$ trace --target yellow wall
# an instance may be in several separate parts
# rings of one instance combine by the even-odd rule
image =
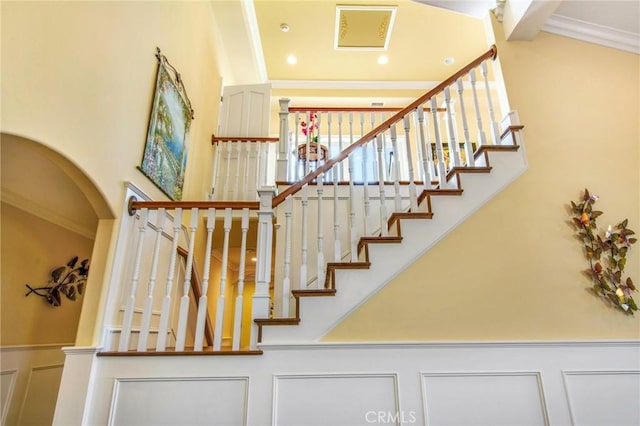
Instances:
[[[499,34],[498,48],[512,108],[518,110],[523,124],[529,169],[526,173],[394,280],[325,337],[326,341],[485,340],[627,339],[640,337],[640,314],[630,317],[609,307],[589,291],[590,281],[580,272],[588,267],[582,252],[582,247],[568,223],[568,202],[578,198],[585,187],[601,197],[596,206],[604,212],[598,223],[602,228],[628,217],[630,228],[640,232],[639,92],[640,56],[542,32],[531,42],[505,42]],[[640,284],[640,243],[630,250],[626,271]]]
[[[146,137],[157,68],[155,50],[158,46],[181,74],[195,113],[190,134],[189,160],[184,193],[186,199],[196,197],[200,200],[209,185],[210,136],[215,128],[220,87],[212,36],[210,4],[205,2],[2,2],[2,86],[3,110],[2,131],[24,136],[52,147],[78,165],[93,179],[115,211],[119,211],[123,190],[122,181],[133,181],[155,199],[165,199],[164,195],[135,168],[140,165]],[[193,168],[195,157],[199,168]]]
[[[55,307],[48,304],[44,299],[33,294],[25,298],[27,282],[32,287],[46,286],[50,278],[51,271],[64,265],[76,255],[81,259],[91,258],[93,241],[7,204],[1,203],[2,225],[1,242],[2,248],[1,275],[1,297],[0,301],[2,316],[0,345],[16,345],[61,343],[68,344],[74,341],[84,296],[79,296],[76,301],[72,301],[63,296],[61,306]]]
[[[157,201],[167,197],[135,168],[140,165],[146,138],[157,70],[155,50],[158,46],[180,73],[195,112],[189,136],[190,144],[183,199],[202,199],[210,184],[211,156],[210,137],[216,126],[221,83],[214,44],[210,2],[21,2],[3,2],[2,7],[2,132],[21,136],[48,146],[70,160],[90,178],[117,216],[121,212],[124,194],[123,182],[131,181]],[[96,238],[96,245],[100,258],[94,260],[95,270],[105,274],[86,296],[85,304],[90,310],[82,314],[77,343],[81,345],[95,344],[104,307],[118,221],[109,220],[110,214],[98,214],[102,220]]]

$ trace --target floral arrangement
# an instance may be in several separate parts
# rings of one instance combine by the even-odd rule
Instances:
[[[26,286],[29,290],[25,296],[27,296],[33,293],[44,298],[51,305],[55,307],[60,306],[62,301],[61,295],[65,295],[70,300],[74,301],[78,295],[82,294],[87,280],[89,268],[88,263],[88,259],[84,259],[78,266],[78,257],[76,256],[69,261],[66,266],[62,266],[55,269],[51,272],[51,278],[47,286],[33,288],[28,283]]]
[[[309,122],[303,121],[300,124],[302,133],[306,136],[310,142],[318,143],[318,136],[316,133],[319,127],[317,120],[317,112],[311,112],[309,116]]]
[[[608,301],[623,311],[633,315],[633,311],[637,311],[638,307],[630,293],[637,290],[629,276],[624,279],[623,274],[626,263],[626,256],[631,246],[637,242],[636,238],[630,237],[636,233],[627,227],[628,219],[624,220],[613,227],[609,226],[603,237],[597,227],[596,220],[603,212],[592,209],[599,196],[590,194],[586,188],[582,200],[577,203],[571,201],[573,225],[578,229],[577,235],[584,244],[586,256],[589,262],[589,268],[585,271],[592,281],[594,293]]]

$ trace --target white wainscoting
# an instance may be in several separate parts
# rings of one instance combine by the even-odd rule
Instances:
[[[53,417],[65,358],[61,348],[69,344],[6,346],[0,348],[1,371],[2,419],[2,425],[44,425],[51,424]]]
[[[108,424],[113,425],[226,425],[246,425],[246,420],[249,377],[206,377],[178,378],[166,377],[159,378],[116,379]]]
[[[262,356],[166,356],[96,357],[85,381],[91,383],[88,393],[74,386],[62,387],[56,417],[67,421],[53,424],[123,424],[256,425],[336,426],[377,425],[454,425],[463,426],[586,425],[619,426],[640,424],[640,341],[607,341],[603,342],[497,342],[317,344],[297,345],[264,345]],[[89,400],[77,422],[72,421],[73,402]]]

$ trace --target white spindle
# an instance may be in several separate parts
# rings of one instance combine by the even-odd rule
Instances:
[[[394,172],[393,176],[394,180],[394,209],[398,212],[402,210],[402,202],[400,190],[399,176],[400,166],[400,161],[397,140],[396,126],[394,123],[390,128],[391,139],[393,152],[393,164]],[[381,153],[384,155],[384,152]]]
[[[290,159],[289,150],[289,99],[283,98],[279,100],[280,111],[279,112],[280,124],[279,131],[280,129],[277,153],[277,164],[276,179],[280,181],[288,180],[293,177],[288,175],[288,169],[289,171],[288,163]],[[266,161],[265,164],[265,170],[266,168]]]
[[[317,178],[317,211],[318,215],[317,220],[317,280],[316,284],[318,288],[324,288],[325,272],[324,264],[325,266],[324,249],[324,229],[323,225],[324,219],[323,214],[323,173],[320,173]]]
[[[299,132],[301,120],[300,117],[300,113],[296,111],[295,116],[295,123],[294,140],[295,171],[294,176],[294,180],[299,180],[304,173],[306,169],[304,169],[306,162],[303,165],[302,175],[300,172],[300,158],[298,148],[300,144]]]
[[[414,165],[412,155],[412,149],[410,139],[410,122],[409,115],[405,115],[403,119],[405,137],[406,151],[407,155],[409,186],[409,191],[410,207],[411,211],[416,212],[418,208],[417,195],[414,173]]]
[[[199,210],[196,208],[192,208],[189,229],[189,246],[185,269],[185,279],[183,285],[183,289],[182,296],[180,300],[179,316],[178,321],[176,343],[176,351],[184,351],[187,331],[187,324],[190,298],[191,280],[195,242],[195,236],[197,228]]]
[[[169,267],[167,275],[167,279],[160,317],[159,332],[156,344],[156,351],[164,351],[166,348],[166,341],[168,333],[168,329],[171,303],[171,296],[173,289],[173,284],[179,239],[179,235],[182,223],[182,208],[178,208],[174,211],[173,230],[173,235],[172,246],[170,254]]]
[[[239,145],[244,145],[244,151],[241,146],[239,150],[242,154],[239,154],[239,161],[241,161],[242,187],[240,191],[239,199],[246,200],[250,190],[250,175],[253,175],[256,171],[256,167],[258,166],[256,158],[252,156],[252,147],[258,143],[246,142]]]
[[[338,116],[338,137],[339,145],[338,143],[339,153],[340,153],[344,150],[343,142],[343,127],[342,129],[343,121],[343,113],[339,111]],[[337,172],[338,179],[341,181],[345,180],[343,162],[341,162],[336,166],[338,167]]]
[[[311,121],[312,113],[308,111],[306,114],[307,124],[306,148],[305,159],[305,168],[304,175],[308,175],[310,171],[310,167],[311,147],[312,139],[311,134],[313,127]]]
[[[356,217],[354,178],[354,155],[352,154],[348,156],[349,190],[349,212],[350,218],[349,222],[350,226],[350,242],[351,262],[357,262],[358,258],[357,247],[358,241]],[[352,145],[354,137],[353,132],[353,113],[349,112],[349,125],[350,145]]]
[[[222,259],[219,294],[217,302],[214,336],[214,350],[221,350],[222,334],[224,317],[225,301],[226,284],[228,264],[229,236],[231,228],[232,212],[231,208],[225,208],[224,229],[223,254]]]
[[[194,351],[202,351],[205,331],[205,326],[208,309],[208,288],[211,258],[212,238],[215,225],[215,208],[209,208],[207,214],[207,219],[206,226],[207,232],[202,281],[201,295],[198,302],[198,308],[196,324],[196,329],[194,343]]]
[[[333,178],[333,215],[334,237],[334,261],[337,262],[341,261],[342,254],[341,253],[340,230],[338,210],[339,210],[338,200],[339,202],[338,193],[338,165],[336,165],[332,168]]]
[[[483,77],[486,92],[488,109],[489,111],[489,116],[491,123],[491,127],[493,144],[500,145],[500,134],[498,124],[496,120],[493,105],[491,96],[491,92],[489,84],[488,77],[487,61],[486,60],[481,63],[481,70]]]
[[[240,347],[241,334],[242,330],[243,306],[244,280],[245,276],[246,246],[247,235],[249,224],[249,209],[245,207],[242,211],[241,230],[242,233],[240,255],[240,262],[238,280],[237,292],[235,309],[233,333],[232,350],[237,351]]]
[[[308,277],[307,277],[308,245],[308,184],[301,189],[302,195],[301,201],[302,209],[302,224],[301,247],[300,281],[299,288],[302,289],[306,289]]]
[[[208,197],[209,200],[213,200],[216,193],[218,182],[219,165],[220,161],[221,149],[220,142],[216,142],[214,145],[214,150],[213,165],[211,183],[210,193]]]
[[[128,350],[132,326],[135,303],[135,298],[137,290],[137,285],[139,280],[140,266],[145,233],[148,221],[148,208],[141,209],[138,224],[138,241],[137,243],[132,277],[129,289],[129,294],[125,302],[124,313],[118,351],[123,352]]]
[[[464,102],[464,84],[462,78],[457,78],[458,97],[459,101],[462,120],[463,131],[464,145],[465,154],[466,160],[466,166],[471,167],[475,165],[474,153],[472,144],[469,133],[467,117],[466,116],[466,110]]]
[[[153,253],[151,269],[147,289],[147,296],[143,307],[142,320],[142,324],[140,328],[140,334],[138,342],[137,351],[141,352],[146,351],[150,327],[153,304],[153,297],[157,275],[158,264],[160,248],[165,217],[165,208],[161,208],[156,211],[156,236]]]
[[[386,205],[386,198],[384,180],[384,170],[383,148],[382,135],[376,135],[376,140],[378,155],[378,180],[379,186],[380,208],[380,222],[381,236],[388,236],[387,210]]]
[[[370,229],[369,223],[370,219],[370,204],[368,184],[368,149],[368,145],[366,144],[361,147],[363,160],[362,162],[363,178],[364,209],[364,236],[370,236],[369,228]],[[364,113],[360,112],[360,116],[361,138],[364,134]]]
[[[478,134],[478,140],[479,146],[487,145],[486,136],[483,127],[477,92],[476,83],[476,78],[475,71],[473,68],[469,73],[470,81],[472,89],[476,119]]]
[[[231,163],[233,142],[224,142],[225,147],[226,151],[225,177],[224,184],[224,190],[222,196],[218,199],[225,199],[230,200],[232,195],[232,188],[230,188],[231,180]]]
[[[288,197],[285,201],[285,242],[284,265],[284,275],[282,289],[282,317],[288,317],[289,315],[291,291],[291,282],[290,278],[291,270],[291,261],[292,229],[292,209],[293,197]]]
[[[271,147],[270,143],[262,143],[264,144],[257,143],[258,147],[259,153],[258,161],[259,165],[257,169],[260,170],[259,178],[257,179],[257,183],[256,188],[252,189],[252,195],[258,188],[262,187],[267,186],[268,172],[268,158],[269,151]]]
[[[443,156],[443,148],[442,139],[441,139],[439,122],[437,106],[437,97],[433,96],[430,100],[431,104],[431,109],[433,121],[435,139],[436,141],[436,154],[438,159],[437,170],[439,186],[441,188],[445,187],[446,181],[446,171],[445,164]]]
[[[232,200],[239,200],[239,188],[241,184],[242,180],[241,172],[242,154],[242,142],[235,142],[236,153],[235,176],[233,183],[233,193]]]
[[[449,169],[460,165],[460,160],[458,152],[458,146],[453,112],[454,106],[450,94],[450,88],[446,87],[444,91],[446,110],[446,117],[449,152]]]
[[[425,115],[423,106],[419,106],[415,111],[416,125],[418,138],[421,148],[423,179],[423,189],[427,189],[431,188],[431,183],[435,178],[435,172],[431,147],[431,143],[428,128],[428,121]],[[426,136],[424,126],[426,125],[427,129]]]

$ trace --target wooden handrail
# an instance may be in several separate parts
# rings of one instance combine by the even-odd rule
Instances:
[[[395,112],[400,111],[404,108],[398,107],[328,107],[306,106],[299,106],[297,107],[289,107],[288,110],[290,112],[305,112],[309,111],[318,112]],[[440,108],[440,107],[436,109],[440,112],[445,112],[447,108]],[[425,108],[426,111],[431,111],[431,108]]]
[[[280,204],[289,196],[294,194],[319,176],[319,175],[328,171],[336,164],[347,158],[351,152],[367,143],[380,133],[393,125],[403,119],[404,116],[424,103],[429,99],[442,91],[447,87],[451,85],[459,78],[482,63],[486,59],[495,59],[497,55],[497,47],[493,44],[490,49],[424,94],[413,102],[408,106],[402,109],[394,115],[363,136],[356,142],[347,147],[339,154],[335,157],[329,160],[308,175],[273,198],[272,207],[274,208]]]
[[[219,142],[248,142],[271,143],[275,143],[279,142],[279,137],[247,137],[241,136],[243,137],[237,136],[239,137],[233,136],[218,136],[212,135],[211,140],[212,145],[216,145]]]
[[[191,289],[194,295],[196,306],[198,306],[200,298],[202,294],[201,283],[199,275],[194,261],[192,266],[191,275]],[[209,315],[208,316],[208,309],[205,318],[205,326],[204,333],[206,341],[208,346],[213,346],[213,329]],[[186,261],[188,254],[187,250],[181,247],[177,247],[177,253]]]
[[[195,208],[202,209],[206,209],[210,208],[223,209],[230,208],[238,210],[245,208],[252,210],[258,210],[260,206],[259,202],[239,201],[140,201],[131,196],[129,203],[129,214],[134,215],[138,208],[159,209],[159,208],[172,209],[180,208],[187,209]]]

